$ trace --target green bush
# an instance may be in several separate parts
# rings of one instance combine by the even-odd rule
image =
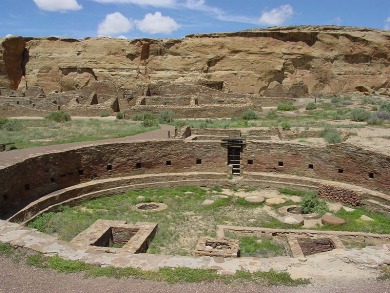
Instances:
[[[317,109],[317,105],[313,102],[310,102],[310,103],[306,105],[306,110],[313,110]]]
[[[0,124],[0,129],[7,131],[19,131],[23,129],[24,127],[22,123],[18,120],[12,120],[14,119],[9,120],[7,118],[4,124]]]
[[[351,120],[359,122],[367,121],[370,117],[371,116],[369,112],[363,109],[359,109],[361,108],[357,109],[353,109],[351,112]]]
[[[376,115],[371,115],[371,117],[367,120],[367,124],[370,125],[379,125],[383,124],[383,119],[378,118]]]
[[[158,116],[158,119],[159,123],[172,123],[174,119],[173,120],[174,114],[172,111],[163,111],[165,112],[161,112]]]
[[[380,105],[379,110],[381,111],[385,111],[390,112],[390,102],[382,102]]]
[[[327,127],[322,131],[321,135],[325,140],[328,144],[335,144],[343,142],[340,131],[333,127]]]
[[[286,131],[291,129],[291,126],[289,122],[287,121],[283,121],[281,124],[282,129]]]
[[[241,118],[244,120],[256,120],[258,117],[257,113],[252,110],[247,110],[242,114]]]
[[[324,214],[327,210],[327,206],[325,201],[321,199],[315,194],[307,194],[303,196],[301,203],[302,212],[305,214],[313,213]]]
[[[277,112],[276,110],[272,110],[270,111],[266,114],[265,118],[270,120],[273,119],[277,118],[278,117]]]
[[[120,120],[124,119],[124,113],[121,112],[117,112],[116,115],[116,119]]]
[[[55,112],[52,112],[48,113],[45,117],[45,119],[57,122],[64,122],[69,121],[71,120],[71,116],[67,113],[63,111],[59,111]]]
[[[110,116],[109,112],[105,110],[104,110],[102,111],[101,111],[99,115],[101,116],[99,117],[106,117]]]
[[[4,117],[0,117],[0,128],[2,128],[2,126],[8,122],[8,119]]]
[[[142,126],[147,127],[157,126],[158,124],[156,119],[146,119],[142,122]]]
[[[277,110],[280,111],[292,111],[297,109],[297,107],[295,106],[290,102],[286,103],[279,103],[277,106]]]

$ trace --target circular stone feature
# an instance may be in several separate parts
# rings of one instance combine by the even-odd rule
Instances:
[[[137,210],[144,212],[155,212],[163,210],[167,208],[167,205],[163,203],[149,202],[147,203],[140,203],[135,206]]]
[[[245,200],[246,202],[251,203],[260,203],[264,202],[265,198],[264,200],[264,197],[260,196],[248,196],[250,197],[246,197]]]
[[[275,205],[284,204],[286,202],[285,199],[279,198],[269,198],[265,201],[266,205],[271,206]]]
[[[321,219],[322,224],[324,224],[336,226],[342,225],[346,223],[344,219],[331,215],[324,215]]]
[[[316,213],[314,213],[304,214],[301,207],[295,205],[291,205],[289,206],[284,206],[278,209],[278,210],[281,214],[285,216],[300,215],[304,218],[307,219],[315,219],[320,217],[320,215]]]
[[[283,223],[291,225],[300,225],[300,226],[304,225],[304,219],[302,215],[291,215],[283,218]]]

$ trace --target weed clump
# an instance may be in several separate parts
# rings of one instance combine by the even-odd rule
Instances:
[[[351,120],[353,121],[360,122],[367,121],[371,116],[369,112],[363,109],[353,109],[351,112]]]
[[[310,102],[310,103],[306,105],[306,110],[313,110],[317,109],[317,105],[313,102]]]
[[[327,127],[322,131],[321,135],[328,144],[337,144],[342,142],[343,140],[340,131],[333,127]]]
[[[319,198],[316,194],[312,193],[308,193],[303,196],[301,203],[302,212],[305,214],[313,213],[324,214],[327,210],[327,206],[325,201]]]
[[[248,110],[244,112],[241,117],[244,120],[256,120],[258,117],[257,113],[252,110]]]
[[[277,110],[280,111],[293,111],[297,109],[297,107],[295,106],[290,102],[286,103],[279,103],[277,106]]]
[[[63,111],[58,111],[56,112],[52,112],[48,113],[45,117],[45,119],[53,121],[60,123],[64,122],[71,121],[71,116],[67,113]]]

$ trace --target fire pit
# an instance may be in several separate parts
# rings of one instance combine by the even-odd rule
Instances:
[[[206,237],[202,237],[198,242],[195,251],[195,255],[201,256],[234,257],[240,257],[239,241],[237,240],[225,238],[219,239],[215,239]]]
[[[140,203],[135,206],[136,209],[143,212],[154,212],[161,211],[167,208],[167,205],[163,203],[149,202],[147,203]]]

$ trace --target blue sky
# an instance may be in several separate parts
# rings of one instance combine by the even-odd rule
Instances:
[[[78,38],[102,36],[136,38],[144,37],[151,38],[167,38],[182,37],[188,34],[199,33],[236,31],[261,27],[296,25],[324,25],[331,24],[336,25],[365,27],[390,30],[390,0],[239,0],[90,0],[0,0],[0,9],[2,16],[0,20],[0,37],[11,35],[34,36],[53,36]]]

